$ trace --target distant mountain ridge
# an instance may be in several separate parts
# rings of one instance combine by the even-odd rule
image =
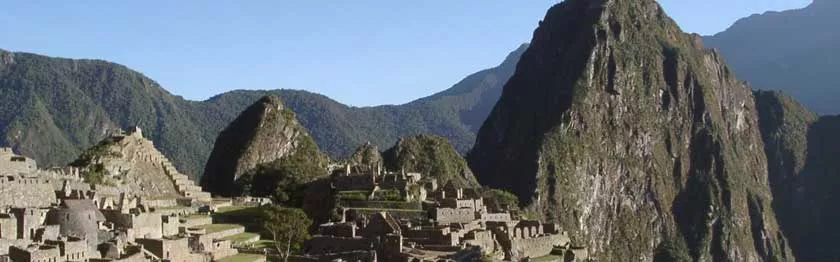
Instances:
[[[840,75],[840,37],[840,2],[828,0],[817,0],[805,8],[780,12],[770,12],[741,19],[724,32],[703,38],[707,47],[719,49],[740,79],[750,82],[753,88],[764,90],[782,90],[796,98],[808,108],[821,114],[840,114],[840,104],[835,102],[835,98],[840,96],[840,80],[835,76]]]
[[[200,175],[217,135],[226,126],[247,107],[265,95],[276,95],[296,114],[301,124],[308,129],[320,148],[334,158],[342,158],[350,155],[355,148],[369,141],[382,148],[389,148],[401,137],[424,133],[434,134],[448,139],[459,152],[466,152],[472,146],[476,132],[499,97],[503,86],[512,74],[519,57],[527,46],[523,45],[507,57],[499,66],[475,73],[444,91],[406,104],[369,107],[353,107],[342,104],[322,95],[296,90],[248,91],[240,90],[223,93],[204,101],[189,101],[168,92],[153,80],[122,65],[100,60],[79,60],[49,57],[30,53],[16,53],[0,50],[0,145],[12,147],[18,152],[36,159],[44,166],[63,165],[73,160],[85,149],[95,144],[114,129],[141,126],[157,148],[170,158],[178,169],[194,177]]]

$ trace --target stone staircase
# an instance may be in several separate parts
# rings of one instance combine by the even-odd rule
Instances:
[[[164,171],[172,181],[175,186],[177,191],[183,196],[203,203],[208,203],[212,201],[211,194],[208,192],[203,192],[201,187],[195,184],[195,182],[185,175],[177,171],[173,164],[164,158],[161,164]]]

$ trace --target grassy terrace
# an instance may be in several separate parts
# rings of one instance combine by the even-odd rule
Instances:
[[[213,233],[231,229],[242,227],[242,225],[234,224],[210,224],[206,225],[198,226],[196,228],[204,229],[206,233]]]
[[[272,240],[263,239],[253,243],[253,247],[256,248],[274,248],[274,241]]]
[[[245,232],[243,233],[242,233],[223,238],[222,240],[230,240],[234,245],[242,243],[242,242],[250,240],[255,238],[259,236],[259,235],[255,233]]]
[[[217,209],[216,213],[228,213],[246,209],[250,208],[254,208],[255,207],[245,206],[229,206],[225,207],[221,207]]]
[[[249,262],[264,258],[264,256],[263,255],[253,254],[249,254],[242,253],[235,255],[226,257],[215,261],[222,262]]]
[[[529,261],[536,262],[547,262],[562,261],[563,257],[562,256],[552,255],[549,255],[545,256],[532,259]]]
[[[420,209],[398,209],[378,208],[349,208],[351,209],[363,211],[386,211],[405,212],[425,212],[424,210]]]
[[[195,219],[210,218],[211,216],[203,214],[191,214],[181,218],[188,220]]]
[[[352,200],[363,201],[368,199],[368,195],[370,194],[370,191],[340,191],[336,193],[336,194],[339,199],[346,200]]]
[[[191,209],[191,207],[182,206],[178,205],[174,205],[176,206],[162,207],[155,208],[156,211],[173,211],[178,210]]]

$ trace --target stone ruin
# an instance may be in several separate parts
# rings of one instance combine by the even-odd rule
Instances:
[[[14,154],[11,149],[0,149],[0,261],[41,262],[64,261],[214,261],[229,257],[239,257],[237,245],[259,241],[259,235],[249,233],[245,238],[244,226],[233,224],[214,224],[209,214],[198,211],[214,202],[209,193],[203,192],[189,177],[178,172],[166,158],[156,150],[145,149],[154,146],[147,140],[143,139],[141,131],[137,129],[129,135],[122,134],[120,153],[121,157],[104,161],[110,170],[119,173],[128,170],[141,177],[153,172],[164,176],[157,189],[132,185],[90,185],[83,180],[79,168],[55,168],[44,170],[38,169],[34,160]],[[266,261],[263,255],[253,255],[242,261]],[[259,203],[265,203],[264,199],[247,199]]]
[[[571,246],[571,238],[556,224],[518,218],[518,214],[509,211],[492,212],[487,207],[479,189],[460,188],[451,183],[438,187],[436,180],[425,178],[421,175],[406,172],[392,173],[379,169],[343,167],[332,174],[331,188],[338,193],[339,207],[341,220],[326,223],[319,226],[316,234],[305,246],[306,257],[314,261],[330,261],[334,259],[349,259],[355,261],[474,261],[489,257],[498,260],[517,261],[551,256],[559,261],[588,261],[586,249]],[[375,193],[381,190],[397,190],[405,197],[396,201],[383,201],[375,199]],[[347,192],[364,192],[368,197],[367,201],[346,201],[340,198]],[[376,170],[368,173],[353,173],[355,170]]]

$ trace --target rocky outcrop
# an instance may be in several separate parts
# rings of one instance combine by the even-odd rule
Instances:
[[[819,118],[789,96],[775,92],[756,92],[756,102],[760,115],[759,120],[768,160],[770,184],[774,195],[773,205],[783,230],[790,240],[791,246],[797,258],[803,261],[835,261],[840,259],[832,243],[840,236],[840,227],[834,221],[840,220],[840,213],[833,208],[840,199],[834,192],[840,185],[840,164],[835,160],[840,150],[840,140],[836,137],[840,129],[840,118],[828,116]]]
[[[801,214],[797,209],[798,202],[802,199],[796,196],[802,193],[797,191],[801,180],[800,176],[805,168],[808,155],[808,133],[811,127],[818,119],[815,113],[809,111],[791,97],[778,92],[755,91],[756,105],[759,115],[759,124],[765,148],[770,185],[774,196],[773,205],[781,228],[789,238],[794,251],[800,259],[806,258],[799,252],[800,232],[797,223]]]
[[[382,152],[379,151],[379,147],[368,142],[356,149],[347,161],[350,165],[362,170],[358,170],[364,172],[375,172],[379,168],[384,168],[385,162],[382,158]]]
[[[422,173],[425,176],[436,178],[441,186],[451,180],[455,185],[465,187],[473,187],[478,185],[477,181],[463,157],[444,139],[440,137],[429,135],[419,135],[400,139],[395,146],[387,150],[384,154],[385,163],[387,168],[391,170]]]
[[[310,157],[323,157],[306,131],[297,121],[293,112],[285,107],[277,97],[271,96],[265,96],[242,112],[226,129],[221,132],[215,143],[214,148],[208,161],[201,182],[202,187],[211,193],[229,196],[234,192],[233,183],[243,175],[263,164],[268,164],[287,156],[294,155],[300,149],[306,147],[315,147],[315,154]]]
[[[522,57],[514,75],[505,87],[501,98],[479,132],[475,147],[468,156],[470,165],[483,185],[514,191],[531,212],[558,221],[575,241],[585,245],[597,260],[607,261],[691,258],[702,261],[738,261],[793,260],[792,255],[780,230],[773,210],[763,143],[759,131],[753,95],[749,88],[735,78],[718,53],[703,48],[700,37],[684,34],[653,0],[607,1],[568,0],[551,8],[535,32],[531,45]]]

